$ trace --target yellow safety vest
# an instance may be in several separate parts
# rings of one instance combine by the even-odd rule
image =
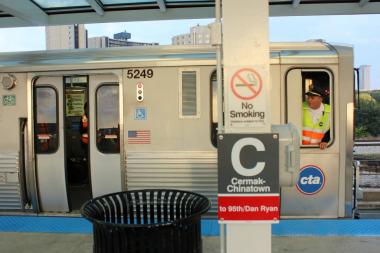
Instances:
[[[330,127],[329,120],[330,109],[330,105],[324,104],[324,110],[322,116],[316,123],[313,122],[312,117],[309,111],[309,107],[306,101],[303,104],[303,123],[302,140],[302,144],[304,145],[319,144],[322,140],[324,136],[324,134],[328,131]]]

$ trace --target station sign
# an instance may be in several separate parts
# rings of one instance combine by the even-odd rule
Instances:
[[[266,93],[267,86],[266,88],[263,77],[264,75],[262,70],[261,72],[259,67],[254,68],[250,67],[242,67],[240,68],[232,68],[228,74],[229,80],[226,97],[228,98],[228,112],[226,116],[226,122],[229,127],[239,128],[254,127],[266,127],[268,119],[267,120]]]
[[[220,223],[263,222],[278,223],[280,216],[279,172],[279,138],[278,134],[223,134],[218,136],[218,219]]]

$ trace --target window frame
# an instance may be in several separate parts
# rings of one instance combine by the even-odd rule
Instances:
[[[201,116],[201,99],[200,94],[201,96],[200,89],[200,69],[198,68],[179,68],[179,118],[182,119],[199,119]],[[196,74],[196,79],[195,77],[196,83],[196,107],[197,105],[196,111],[196,115],[183,115],[183,94],[182,90],[183,84],[183,72],[195,72]]]
[[[213,147],[217,148],[217,129],[215,135],[213,133],[214,130],[213,125],[214,124],[218,125],[218,122],[214,122],[214,106],[213,102],[214,98],[214,86],[214,76],[215,78],[215,83],[217,83],[217,70],[212,70],[209,78],[210,82],[209,84],[210,86],[210,140]],[[215,136],[215,139],[214,141],[213,136]],[[217,109],[216,107],[216,111],[218,111],[218,107]],[[217,115],[218,117],[218,112],[217,113],[216,117]]]
[[[60,126],[59,117],[60,113],[59,108],[59,98],[57,88],[50,84],[38,84],[33,87],[33,122],[34,120],[33,129],[34,127],[33,132],[34,147],[35,153],[36,155],[40,155],[53,154],[58,152],[60,147],[60,135],[59,124]],[[50,150],[47,152],[42,152],[37,149],[38,142],[36,141],[37,139],[37,101],[38,101],[36,93],[38,88],[48,88],[53,90],[55,95],[56,101],[55,105],[56,109],[56,121],[57,127],[56,131],[57,139],[57,144],[55,148],[56,149]]]
[[[119,124],[120,126],[120,84],[117,82],[103,82],[99,84],[95,91],[95,139],[96,147],[99,152],[103,154],[119,154],[120,152],[121,147],[120,138],[120,128],[119,131],[118,135],[119,143],[119,151],[117,152],[106,152],[102,150],[99,148],[99,144],[97,140],[98,122],[98,91],[103,87],[110,86],[114,86],[118,88],[118,104],[119,108],[118,109],[119,113],[118,118]]]
[[[335,92],[336,94],[335,85],[335,78],[334,73],[332,69],[325,66],[320,67],[316,66],[317,67],[292,67],[287,70],[284,77],[285,78],[284,97],[285,95],[284,104],[285,108],[284,113],[285,119],[284,117],[285,124],[292,123],[288,121],[288,77],[289,73],[293,70],[304,70],[308,72],[323,72],[328,74],[330,83],[330,106],[331,110],[330,115],[330,140],[327,146],[327,148],[331,147],[335,142],[335,125],[336,120],[335,111]],[[303,145],[300,141],[300,148],[302,149],[306,148],[307,149],[319,149],[319,145]],[[302,141],[302,125],[301,127],[300,136],[300,140]],[[300,95],[305,96],[305,93]],[[300,84],[303,85],[303,83]]]

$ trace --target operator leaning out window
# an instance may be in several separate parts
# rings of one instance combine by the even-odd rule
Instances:
[[[292,123],[297,127],[301,135],[301,146],[304,148],[313,148],[326,149],[332,143],[334,138],[333,123],[333,105],[332,107],[333,75],[328,69],[305,69],[295,68],[288,71],[286,78],[285,97],[286,104],[285,123]]]

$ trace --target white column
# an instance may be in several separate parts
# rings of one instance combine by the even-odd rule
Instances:
[[[269,94],[270,90],[269,73],[270,56],[269,47],[269,0],[256,0],[252,1],[242,0],[223,0],[222,5],[223,27],[223,53],[224,73],[225,111],[226,123],[225,125],[226,133],[247,132],[251,133],[266,132],[270,132],[270,122]],[[247,108],[242,108],[242,103],[254,105],[251,111],[260,112],[265,111],[265,117],[262,121],[259,117],[241,119],[240,124],[238,119],[230,117],[231,111],[247,112]],[[255,72],[245,71],[242,69],[250,69]],[[255,84],[256,86],[246,87]]]
[[[227,224],[226,244],[227,248],[226,253],[232,253],[236,252],[243,253],[271,253],[271,224]]]
[[[269,73],[270,61],[269,38],[269,0],[223,0],[222,4],[223,22],[223,53],[224,75],[225,119],[225,133],[257,133],[270,132],[270,126],[271,122],[270,117],[269,98],[270,88]],[[228,224],[226,237],[227,253],[251,253],[255,252],[262,253],[267,253],[271,252],[271,223],[249,223],[247,224]],[[244,117],[234,117],[237,115],[247,115]],[[241,114],[233,114],[237,112]]]

